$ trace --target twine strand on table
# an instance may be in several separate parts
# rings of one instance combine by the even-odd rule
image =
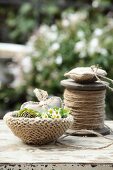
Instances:
[[[81,135],[79,134],[87,133],[92,135],[96,135],[98,137],[103,137],[101,138],[106,139],[110,141],[111,141],[111,142],[103,146],[97,147],[95,147],[91,148],[93,147],[88,147],[79,145],[65,144],[61,141],[62,140],[69,136],[70,136],[70,134],[66,134],[63,136],[59,138],[61,139],[56,141],[55,142],[56,145],[61,145],[66,147],[70,147],[74,149],[78,149],[87,150],[92,149],[96,150],[100,149],[104,149],[113,145],[113,139],[112,139],[97,132],[93,130],[82,129],[80,130],[76,130],[74,133],[75,136],[75,133]],[[108,128],[109,128],[110,131],[113,135],[113,131],[106,125],[103,125],[106,126]]]
[[[96,150],[100,149],[104,149],[111,146],[112,145],[113,145],[113,140],[113,139],[110,138],[102,135],[99,133],[92,130],[80,130],[81,131],[76,130],[76,133],[80,134],[82,132],[80,131],[84,132],[83,131],[86,132],[90,133],[91,134],[95,135],[99,137],[102,137],[104,139],[108,139],[106,140],[112,141],[112,142],[109,143],[103,146],[97,147],[92,147],[94,148],[85,146],[81,145],[83,146],[79,145],[66,144],[61,141],[60,140],[62,140],[71,135],[67,134],[64,136],[60,138],[61,139],[56,141],[55,142],[56,145],[61,145],[66,147],[70,147],[74,149],[78,149],[87,150],[91,149],[94,150],[92,149]]]

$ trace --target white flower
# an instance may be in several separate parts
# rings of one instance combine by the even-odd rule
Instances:
[[[61,55],[60,55],[56,57],[55,62],[56,64],[61,65],[63,60]]]
[[[69,16],[68,17],[71,22],[71,23],[75,23],[79,21],[79,19],[77,13],[72,13],[74,14],[69,14]]]
[[[99,40],[97,38],[93,38],[90,42],[90,46],[94,48],[98,47],[99,43]]]
[[[83,37],[84,39],[84,35],[85,35],[83,31],[81,30],[80,29],[77,33],[78,38],[82,39]]]
[[[47,26],[49,25],[43,25],[39,28],[39,32],[38,33],[43,35],[45,38],[46,40],[46,38],[51,41],[55,41],[57,39],[58,35],[56,31],[53,31],[53,29],[55,26],[53,26],[51,30],[51,27]]]
[[[99,28],[96,28],[94,32],[94,35],[97,36],[101,36],[103,34],[103,30]]]
[[[61,116],[60,114],[56,114],[56,118],[59,118],[60,120]]]
[[[56,42],[52,44],[52,45],[49,49],[50,52],[54,52],[58,50],[60,48],[60,44]]]
[[[52,32],[57,31],[57,26],[55,24],[50,27],[51,29],[51,31],[54,31]]]
[[[84,40],[82,41],[80,41],[76,43],[74,49],[75,53],[78,52],[79,54],[79,58],[81,58],[81,59],[86,57],[87,56],[86,53],[86,49],[87,45],[86,47],[86,41]]]
[[[46,32],[45,36],[51,41],[53,41],[57,40],[58,35],[57,32],[53,32],[49,30],[50,31]]]
[[[43,64],[37,64],[36,67],[37,71],[41,71],[39,72],[43,71],[44,67],[43,68]]]
[[[89,55],[93,55],[94,53],[99,52],[100,48],[99,40],[97,38],[93,38],[89,43],[88,50]]]
[[[16,66],[12,65],[10,68],[11,72],[14,76],[15,77],[14,81],[9,85],[12,85],[10,86],[14,88],[19,87],[23,82],[24,84],[24,81],[21,76],[22,72],[21,74],[21,67],[20,66]]]
[[[79,57],[80,58],[82,59],[83,58],[87,57],[86,52],[85,50],[84,50],[80,52]]]
[[[32,67],[31,58],[28,56],[24,58],[23,59],[21,63],[23,70],[25,73],[29,73],[32,69]]]
[[[68,27],[70,24],[68,19],[63,19],[62,22],[62,26],[64,27]]]
[[[75,44],[74,51],[76,52],[80,52],[84,49],[82,48],[85,48],[86,44],[85,41],[79,41]]]
[[[60,38],[58,40],[61,44],[62,42],[63,41],[68,38],[66,37],[70,34],[67,35],[66,33],[64,33],[60,34],[61,35],[57,38]]]
[[[53,119],[57,118],[61,118],[61,115],[59,114],[53,113],[55,114],[52,114],[51,118]]]
[[[49,26],[47,25],[41,25],[39,29],[39,33],[44,34],[48,32],[49,28]]]
[[[71,23],[71,24],[75,24],[80,22],[82,20],[86,19],[87,15],[87,13],[82,11],[83,12],[70,13],[68,16],[68,18]]]
[[[92,6],[95,8],[99,8],[98,7],[101,2],[100,0],[95,0],[92,2]]]
[[[104,48],[101,48],[100,50],[100,54],[102,54],[104,56],[108,55],[108,51]]]

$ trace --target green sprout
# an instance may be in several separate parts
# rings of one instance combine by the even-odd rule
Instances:
[[[41,116],[40,115],[40,113],[34,110],[26,108],[23,109],[18,111],[17,116],[18,117],[24,117],[33,118]]]

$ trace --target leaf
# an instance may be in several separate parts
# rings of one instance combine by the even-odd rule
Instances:
[[[44,101],[48,98],[48,94],[47,91],[46,91],[39,89],[36,88],[34,91],[35,94],[39,101]]]
[[[65,109],[61,108],[59,108],[59,112],[62,118],[66,118],[70,113],[70,110],[66,108]]]

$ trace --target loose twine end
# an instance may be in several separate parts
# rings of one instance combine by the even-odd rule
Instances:
[[[91,68],[97,80],[102,83],[102,84],[106,86],[106,88],[112,91],[113,93],[113,88],[109,86],[108,82],[109,84],[109,81],[112,85],[113,84],[113,80],[105,76],[99,75],[98,76],[97,71],[99,67],[97,65],[96,69],[97,68],[95,72],[94,70],[94,66],[91,66]],[[105,81],[100,80],[103,79]]]

